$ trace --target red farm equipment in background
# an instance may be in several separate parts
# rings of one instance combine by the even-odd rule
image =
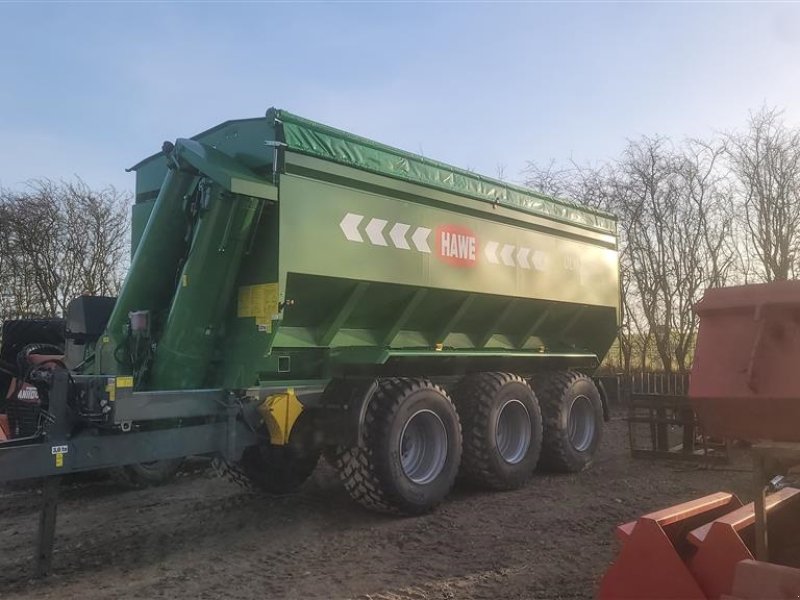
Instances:
[[[800,597],[800,489],[782,486],[782,478],[792,466],[800,465],[800,281],[708,290],[696,309],[700,322],[689,392],[693,407],[707,435],[749,441],[754,464],[754,503],[743,505],[735,495],[721,492],[651,513],[616,528],[622,549],[602,580],[598,596],[603,599],[784,599]]]

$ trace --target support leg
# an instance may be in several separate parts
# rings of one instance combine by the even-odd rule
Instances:
[[[755,558],[760,561],[768,561],[768,540],[765,503],[767,474],[765,466],[765,459],[757,453],[754,456],[753,481],[754,507],[755,527],[755,537],[756,549]]]
[[[667,423],[665,422],[667,418],[667,411],[663,408],[658,408],[656,412],[657,423],[656,428],[657,433],[656,436],[656,450],[667,452],[670,450],[669,439],[669,432]]]
[[[689,409],[680,409],[680,416],[682,427],[682,451],[686,454],[693,455],[695,450],[695,441],[696,437],[695,422],[695,415],[693,410]]]
[[[48,576],[51,570],[57,510],[57,506],[60,476],[51,476],[43,478],[42,493],[42,503],[36,545],[35,568],[35,577],[40,578]]]

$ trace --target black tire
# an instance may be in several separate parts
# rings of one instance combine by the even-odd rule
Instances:
[[[16,369],[18,353],[30,344],[37,343],[63,348],[65,341],[65,321],[61,319],[19,319],[0,322],[0,360]],[[5,404],[5,400],[13,378],[11,374],[0,370],[0,405]],[[22,435],[30,435],[34,431],[25,431]]]
[[[161,485],[172,480],[179,469],[183,462],[181,458],[129,465],[116,468],[110,470],[111,477],[118,483],[126,487],[133,489],[139,489]]]
[[[381,380],[367,408],[361,445],[344,450],[337,456],[337,468],[347,490],[355,501],[369,509],[381,512],[414,515],[430,511],[444,499],[453,486],[460,464],[462,443],[459,419],[454,405],[443,389],[424,379],[393,378]],[[411,445],[423,454],[418,469],[409,457]],[[430,433],[422,443],[412,444],[426,437],[426,430]]]
[[[335,469],[337,468],[340,457],[343,451],[343,448],[338,446],[326,446],[322,451],[322,455],[324,459],[329,465]]]
[[[540,403],[544,425],[544,436],[539,466],[546,471],[574,473],[582,471],[591,466],[602,438],[603,411],[600,393],[591,378],[584,374],[572,371],[549,372],[534,377],[532,386]],[[570,429],[570,420],[572,412],[572,418],[587,428],[579,431]]]
[[[260,444],[246,448],[238,462],[230,463],[221,459],[214,459],[212,465],[217,474],[250,491],[274,495],[281,495],[295,492],[314,472],[318,464],[321,450],[314,442],[316,418],[311,411],[302,411],[292,429],[288,443],[282,446],[272,445],[269,441],[269,434],[266,426],[262,425],[260,432],[263,436]]]
[[[217,474],[250,491],[276,495],[288,494],[296,491],[313,473],[319,461],[320,450],[303,450],[291,444],[276,446],[266,443],[249,447],[244,452],[240,461],[231,463],[218,459],[212,463]]]
[[[7,320],[3,322],[0,331],[3,346],[0,350],[0,358],[8,362],[15,363],[17,354],[27,345],[37,343],[63,347],[65,340],[65,319],[20,319],[18,320]]]
[[[460,381],[452,394],[461,420],[463,433],[463,453],[461,473],[464,479],[472,483],[495,490],[507,490],[520,488],[531,478],[538,462],[542,443],[542,416],[537,398],[527,382],[517,375],[505,373],[482,373],[469,376]],[[527,423],[519,422],[517,418],[527,418]],[[527,448],[523,445],[527,436]]]

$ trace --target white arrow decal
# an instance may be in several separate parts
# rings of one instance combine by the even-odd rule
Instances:
[[[542,271],[546,270],[547,264],[547,255],[544,251],[536,250],[533,254],[531,259],[531,263],[534,268],[538,271]]]
[[[503,247],[500,253],[501,261],[507,266],[515,266],[515,262],[513,257],[513,253],[515,249],[515,246],[506,243]]]
[[[353,242],[363,242],[363,238],[358,230],[358,226],[363,219],[362,215],[351,213],[347,213],[340,223],[340,227],[347,239]]]
[[[427,241],[428,237],[431,232],[430,228],[418,227],[412,236],[411,239],[414,245],[419,252],[430,253],[431,251]]]
[[[411,249],[406,239],[406,235],[410,227],[409,225],[401,223],[396,223],[391,229],[389,234],[392,241],[395,246],[400,249]]]
[[[528,257],[530,250],[529,248],[520,248],[517,253],[517,263],[521,268],[526,269],[530,269],[530,265],[528,261]]]
[[[375,218],[373,218],[366,227],[365,230],[372,244],[382,246],[388,246],[387,242],[383,236],[382,232],[387,224],[386,220]]]
[[[486,257],[489,262],[494,264],[498,264],[497,251],[499,245],[498,242],[492,241],[488,241],[485,247],[484,253]]]

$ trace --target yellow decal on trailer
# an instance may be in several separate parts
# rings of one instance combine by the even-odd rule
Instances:
[[[116,388],[132,388],[134,384],[133,376],[118,376],[116,379]]]
[[[55,468],[62,468],[64,464],[64,455],[68,453],[69,449],[68,445],[60,445],[56,446],[51,446],[51,453],[55,458]]]
[[[260,331],[271,332],[272,319],[278,314],[279,290],[278,283],[266,283],[239,287],[238,293],[237,316],[241,318],[254,317]]]

